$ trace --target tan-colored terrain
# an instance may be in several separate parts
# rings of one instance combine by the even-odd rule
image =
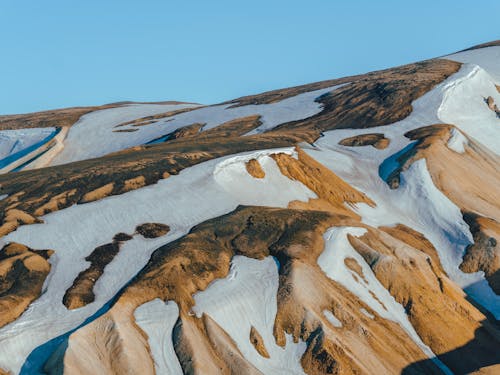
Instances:
[[[0,328],[18,318],[28,307],[31,303],[40,296],[45,279],[49,273],[51,266],[47,259],[54,253],[50,250],[44,250],[40,251],[31,249],[21,244],[11,243],[4,246],[0,251]]]

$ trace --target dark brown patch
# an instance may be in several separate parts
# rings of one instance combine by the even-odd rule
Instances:
[[[338,143],[341,145],[353,147],[370,145],[378,149],[385,149],[389,144],[389,139],[385,138],[384,134],[380,133],[371,133],[369,134],[364,134],[351,137],[343,139]]]
[[[276,129],[295,129],[307,127],[322,131],[351,128],[360,129],[392,124],[405,118],[412,112],[412,102],[420,97],[441,82],[459,70],[461,64],[447,60],[436,59],[420,62],[362,76],[356,80],[320,97],[316,100],[324,106],[323,111],[307,119],[281,125]]]
[[[136,232],[146,238],[155,238],[166,235],[170,230],[170,228],[168,225],[160,223],[143,223],[145,224],[138,225],[136,228]]]
[[[500,295],[500,224],[492,219],[486,218],[471,212],[467,212],[463,214],[464,221],[468,224],[473,237],[474,243],[467,246],[460,268],[463,272],[471,273],[481,271],[485,273],[486,279],[493,290],[496,294]]]
[[[115,126],[115,128],[130,125],[138,127],[139,126],[145,126],[155,122],[158,120],[165,118],[170,117],[187,112],[198,109],[203,107],[189,107],[186,108],[175,110],[154,115],[151,115],[140,118],[122,123]]]

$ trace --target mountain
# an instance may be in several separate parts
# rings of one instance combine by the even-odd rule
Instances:
[[[469,374],[499,374],[500,368],[500,65],[499,40],[446,56],[390,69],[247,96],[216,105],[173,102],[153,103],[117,103],[0,117],[0,374]]]

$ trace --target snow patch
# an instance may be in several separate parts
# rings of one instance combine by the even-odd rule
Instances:
[[[290,335],[286,334],[287,342],[284,348],[277,345],[273,335],[274,322],[277,311],[277,295],[279,283],[279,278],[276,264],[272,257],[267,257],[262,260],[257,260],[241,256],[233,256],[230,273],[226,278],[217,280],[210,284],[207,289],[194,295],[195,305],[192,309],[199,318],[204,312],[217,322],[232,338],[245,358],[265,374],[305,374],[299,362],[308,345],[303,342],[294,343]],[[270,357],[269,359],[262,357],[253,346],[250,341],[250,330],[253,325],[262,338]]]
[[[332,312],[328,310],[324,310],[323,313],[323,314],[332,325],[337,328],[341,328],[342,327],[342,323],[339,319],[334,316]]]
[[[172,337],[172,330],[179,316],[179,310],[177,305],[173,300],[166,303],[159,299],[155,299],[138,307],[134,313],[136,324],[148,335],[148,341],[153,359],[155,364],[155,369],[157,373],[166,375],[183,374],[182,369],[174,349]]]
[[[455,80],[444,86],[444,97],[442,102],[438,109],[438,115],[442,122],[452,124],[461,130],[469,136],[475,139],[497,154],[500,154],[500,120],[495,112],[488,108],[484,98],[491,96],[496,103],[500,103],[500,94],[496,88],[494,80],[487,72],[476,65],[468,64],[461,69],[461,75]]]
[[[359,310],[366,316],[371,319],[373,319],[376,317],[373,314],[369,313],[366,309],[362,308]]]
[[[458,153],[464,153],[465,151],[465,145],[467,145],[468,141],[466,137],[458,130],[456,128],[452,128],[451,133],[451,135],[448,141],[447,146],[452,150]]]
[[[242,202],[242,204],[249,205],[258,199],[261,205],[287,208],[289,202],[296,199],[303,201],[318,197],[313,192],[300,182],[292,180],[282,174],[276,162],[268,155],[279,153],[284,153],[297,157],[294,148],[284,148],[282,149],[273,149],[255,152],[250,153],[242,156],[236,156],[228,158],[217,165],[214,171],[214,177],[216,182],[231,195]],[[257,179],[250,175],[246,169],[246,163],[252,159],[256,159],[260,164],[266,176],[261,179]],[[267,186],[267,194],[263,196],[260,192],[263,186]]]

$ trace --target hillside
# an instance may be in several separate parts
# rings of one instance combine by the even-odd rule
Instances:
[[[148,103],[127,102],[0,117],[0,374],[470,374],[499,374],[500,370],[500,46],[499,40],[442,57],[375,72],[252,95],[213,105],[176,102]]]

